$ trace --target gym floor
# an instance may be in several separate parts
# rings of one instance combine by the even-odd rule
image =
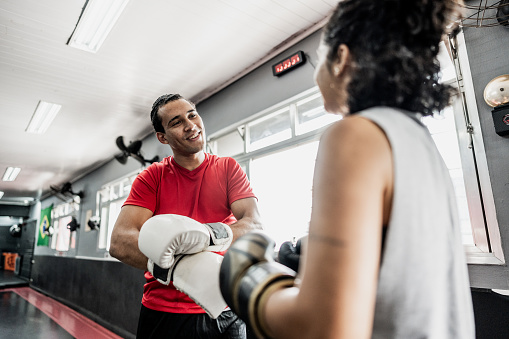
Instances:
[[[106,329],[84,316],[59,302],[36,291],[29,287],[26,281],[9,271],[0,270],[0,338],[44,338],[111,339],[120,339],[121,337]]]

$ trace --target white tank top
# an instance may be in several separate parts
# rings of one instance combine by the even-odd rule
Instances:
[[[414,114],[386,107],[374,107],[358,114],[374,122],[385,132],[392,149],[394,172],[394,187],[392,211],[385,238],[378,283],[373,334],[372,339],[410,339],[414,338],[463,339],[475,338],[474,317],[466,261],[461,239],[461,233],[454,190],[449,173],[427,129]]]

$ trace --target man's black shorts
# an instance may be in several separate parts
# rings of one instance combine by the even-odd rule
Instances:
[[[152,310],[142,305],[140,315],[137,331],[137,339],[157,339],[161,338],[170,339],[190,339],[194,338],[207,339],[227,339],[246,339],[246,324],[231,311],[224,311],[217,319],[213,319],[206,314],[183,314],[169,313]]]

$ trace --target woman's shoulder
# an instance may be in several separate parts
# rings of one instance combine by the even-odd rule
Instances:
[[[370,119],[360,114],[356,114],[352,115],[348,115],[342,119],[334,123],[328,128],[324,134],[323,139],[326,142],[334,142],[339,141],[343,144],[346,143],[351,145],[350,142],[369,142],[384,136],[384,133],[376,123]]]

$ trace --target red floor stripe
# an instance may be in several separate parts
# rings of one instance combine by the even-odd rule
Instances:
[[[123,339],[121,337],[108,330],[84,316],[68,307],[28,287],[5,289],[1,291],[10,291],[14,292],[39,309],[68,332],[69,334],[78,339]]]

